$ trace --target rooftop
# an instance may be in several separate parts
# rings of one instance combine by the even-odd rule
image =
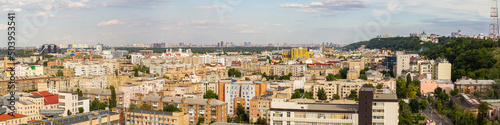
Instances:
[[[171,112],[160,111],[150,110],[145,110],[135,109],[127,112],[136,113],[148,114],[165,115],[172,116],[173,113]]]

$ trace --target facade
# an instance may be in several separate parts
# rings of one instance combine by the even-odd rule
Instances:
[[[458,89],[460,93],[471,94],[472,94],[477,91],[478,91],[483,95],[487,95],[490,89],[494,84],[498,84],[493,80],[481,80],[463,79],[457,79],[457,82],[454,83],[456,88]]]
[[[316,103],[309,103],[287,102],[271,102],[270,115],[270,125],[298,125],[321,124],[344,124],[348,125],[350,124],[354,125],[358,124],[358,115],[356,112],[358,109],[358,105],[354,104],[344,104],[340,105],[336,104]]]
[[[386,125],[398,125],[398,102],[396,94],[389,94],[385,93],[379,94],[375,94],[375,87],[364,87],[360,89],[359,96],[360,99],[359,104],[337,103],[339,104],[326,103],[319,103],[311,102],[313,103],[301,102],[281,102],[275,101],[271,102],[270,115],[270,125],[298,125],[321,124],[357,125],[377,125],[381,124]]]
[[[283,49],[282,59],[285,61],[292,59],[299,58],[311,58],[313,53],[312,54],[312,50],[307,49],[309,48],[304,48],[300,47],[299,48],[295,48]]]
[[[159,111],[143,110],[135,109],[130,111],[126,112],[126,125],[142,125],[149,124],[147,125],[154,124],[159,124],[164,125],[162,124],[175,125],[188,125],[189,123],[189,116],[187,113],[181,112],[165,112]]]
[[[406,75],[407,74],[402,74],[402,71],[410,69],[410,65],[411,57],[416,57],[419,55],[416,53],[409,53],[399,51],[397,52],[396,53],[396,57],[397,59],[395,67],[395,75],[398,76]]]
[[[34,90],[38,88],[38,84],[47,82],[48,80],[52,80],[56,77],[54,77],[43,75],[39,76],[35,76],[21,77],[16,77],[16,82],[17,84],[16,91],[25,91]],[[10,79],[8,78],[0,78],[0,95],[3,95],[8,94],[7,87],[9,81],[10,83]]]
[[[71,114],[72,115],[77,114],[79,112],[78,107],[79,107],[78,103],[79,103],[78,97],[78,93],[70,92],[60,92],[59,95],[59,107],[64,109],[64,114],[63,112],[62,116],[68,116],[67,112],[70,112]]]
[[[94,100],[94,99],[98,99],[101,102],[109,102],[109,100],[111,97],[111,90],[109,89],[90,89],[80,88],[83,94],[83,97],[89,98],[90,102]],[[123,107],[123,99],[124,93],[116,89],[115,92],[116,90],[117,107]],[[77,88],[73,89],[76,90],[76,89]],[[67,89],[66,91],[68,91]]]
[[[270,75],[276,75],[280,76],[289,75],[289,73],[292,73],[292,76],[304,76],[305,73],[306,75],[307,66],[305,65],[296,64],[292,65],[286,65],[281,64],[277,65],[270,65],[269,72]]]
[[[4,114],[0,115],[0,125],[5,125],[26,124],[28,121],[26,115],[23,115],[18,113],[14,113],[14,116],[8,114]]]
[[[36,120],[40,120],[42,119],[42,115],[39,113],[42,108],[43,110],[44,106],[44,99],[42,96],[38,96],[32,95],[34,96],[25,96],[19,97],[19,101],[15,103],[16,113],[22,114],[27,116],[26,117],[27,121]]]
[[[90,104],[90,99],[88,98],[82,97],[78,97],[78,108],[83,108],[83,110],[84,108],[83,113],[86,113],[90,111],[90,106],[89,108]],[[79,111],[78,113],[80,113]]]
[[[147,95],[139,95],[132,99],[131,98],[131,103],[135,103],[139,106],[144,105],[151,105],[154,110],[161,110],[165,106],[172,104],[177,106],[183,112],[188,114],[189,118],[189,124],[196,124],[199,118],[204,118],[205,120],[204,124],[208,125],[211,121],[222,122],[227,122],[227,103],[214,99],[198,99],[192,98],[174,97],[162,96],[154,93]]]

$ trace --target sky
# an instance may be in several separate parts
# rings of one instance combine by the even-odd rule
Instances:
[[[0,0],[0,23],[0,38],[7,42],[7,12],[16,12],[16,46],[36,46],[44,44],[94,44],[101,43],[108,45],[147,44],[157,42],[176,44],[180,42],[198,44],[215,44],[219,41],[238,43],[250,42],[254,44],[265,44],[274,43],[301,44],[330,42],[336,44],[347,44],[363,40],[367,40],[382,34],[388,34],[392,36],[409,36],[409,33],[427,32],[446,36],[461,29],[463,34],[474,35],[481,33],[488,34],[490,18],[489,14],[493,1],[487,0],[478,1],[474,0]],[[8,42],[4,43],[0,47],[6,47]]]

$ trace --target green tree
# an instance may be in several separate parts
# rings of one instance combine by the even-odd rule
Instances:
[[[340,99],[340,96],[338,94],[335,94],[333,95],[334,99],[338,99],[336,100]]]
[[[304,93],[304,97],[307,99],[314,99],[313,94],[313,93],[311,90],[310,92],[306,92]]]
[[[267,119],[261,117],[259,118],[258,118],[255,124],[262,125],[267,125]]]
[[[374,85],[370,83],[366,83],[368,84],[364,84],[361,86],[368,87],[374,87]]]
[[[382,89],[383,85],[381,84],[377,84],[376,88],[378,89]]]
[[[325,90],[322,88],[320,88],[317,93],[317,96],[319,100],[326,100],[327,98],[327,96]]]
[[[202,123],[206,120],[203,118],[198,118],[198,120],[197,125],[201,125],[201,123]]]
[[[130,111],[131,110],[138,109],[138,106],[134,103],[130,103],[129,106],[128,110]]]
[[[329,81],[333,81],[336,80],[335,76],[333,74],[329,73],[326,78],[328,82]]]
[[[478,122],[482,122],[485,117],[486,119],[488,115],[489,105],[487,102],[483,102],[479,105],[478,109],[477,120]]]
[[[420,102],[420,109],[425,110],[427,108],[428,104],[427,100],[426,99],[422,99]]]
[[[208,99],[209,98],[213,98],[218,99],[218,95],[212,90],[208,90],[205,92],[205,96],[204,94],[203,98]]]
[[[349,95],[348,96],[349,98],[353,98],[352,99],[357,101],[358,100],[357,91],[355,90],[351,90]]]
[[[83,113],[84,112],[84,108],[82,107],[77,108],[79,109],[79,113]]]
[[[69,110],[67,110],[67,114],[68,116],[72,115],[72,112]]]
[[[228,76],[231,77],[241,77],[241,72],[238,70],[234,68],[232,68],[228,70]]]
[[[107,106],[108,108],[107,102],[103,102],[99,103],[99,110],[105,110],[106,108]]]
[[[169,105],[163,107],[163,111],[171,112],[182,111],[178,108],[177,107],[177,106],[173,104],[169,104]]]
[[[99,107],[100,101],[96,98],[91,102],[90,107],[90,111],[100,110],[99,109]]]
[[[238,118],[237,122],[244,123],[249,123],[249,119],[248,114],[245,113],[245,108],[240,104],[238,104],[237,111],[237,113],[236,113],[238,117]]]
[[[299,89],[295,89],[297,90],[294,90],[294,92],[291,97],[291,99],[300,98],[304,95],[302,93]]]
[[[76,91],[77,92],[79,97],[83,97],[83,93],[78,87]]]
[[[140,106],[139,109],[144,110],[152,110],[152,106],[147,104],[144,104]]]
[[[56,74],[56,76],[61,77],[65,76],[64,75],[63,71],[60,69],[59,69]]]
[[[451,91],[450,94],[451,96],[458,95],[459,94],[459,90],[457,88],[453,88],[455,89]]]
[[[340,71],[340,76],[341,74],[342,79],[346,79],[347,77],[347,73],[349,69],[347,66],[346,68],[342,68]]]
[[[115,88],[112,84],[110,87],[111,93],[111,98],[109,100],[109,108],[113,108],[116,107],[117,103],[116,94]]]
[[[409,106],[410,106],[413,113],[417,113],[420,108],[420,105],[417,99],[411,99],[410,102]]]

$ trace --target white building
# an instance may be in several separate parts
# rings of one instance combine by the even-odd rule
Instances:
[[[227,112],[228,115],[234,115],[235,111],[234,110],[234,98],[239,97],[240,91],[240,85],[236,84],[225,84],[225,101],[228,105]]]
[[[59,108],[63,108],[64,110],[64,114],[63,112],[62,116],[68,116],[67,111],[71,112],[71,115],[76,114],[78,113],[78,109],[79,105],[78,104],[79,100],[78,97],[78,93],[68,92],[59,92]]]
[[[78,97],[78,108],[83,108],[83,113],[86,113],[90,111],[90,107],[89,109],[90,103],[90,99],[88,98],[82,97]],[[80,113],[79,111],[78,113]]]

